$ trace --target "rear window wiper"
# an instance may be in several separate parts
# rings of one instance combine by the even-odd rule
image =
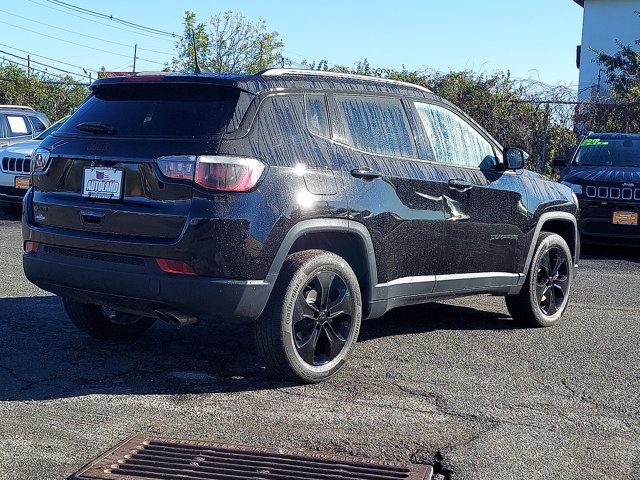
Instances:
[[[76,129],[87,132],[91,133],[112,135],[116,134],[117,130],[113,127],[107,124],[96,122],[84,122],[76,125]]]

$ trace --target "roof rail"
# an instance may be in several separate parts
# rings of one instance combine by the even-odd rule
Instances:
[[[292,75],[328,76],[333,77],[383,82],[397,85],[419,89],[428,93],[433,93],[432,91],[420,85],[415,84],[392,79],[362,75],[336,72],[306,69],[284,68],[268,68],[257,73],[258,75],[267,76]]]
[[[7,109],[17,109],[21,110],[36,111],[31,107],[27,106],[13,105],[0,105],[0,108]]]

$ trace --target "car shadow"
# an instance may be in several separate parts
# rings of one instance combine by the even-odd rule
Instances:
[[[21,209],[17,207],[4,205],[0,205],[0,221],[4,220],[7,221],[21,221]]]
[[[590,260],[619,260],[640,263],[640,248],[617,246],[602,245],[584,244],[581,249],[581,259]]]
[[[76,329],[66,317],[59,298],[52,296],[0,298],[0,310],[3,314],[3,333],[0,345],[0,401],[24,401],[79,397],[92,394],[127,395],[218,393],[276,389],[292,385],[288,383],[271,379],[257,357],[251,327],[223,324],[206,324],[180,328],[158,321],[145,335],[132,343],[121,344],[93,339]],[[359,341],[364,342],[383,337],[427,332],[442,329],[455,330],[508,329],[516,327],[506,315],[444,304],[435,304],[394,310],[383,318],[364,322]]]

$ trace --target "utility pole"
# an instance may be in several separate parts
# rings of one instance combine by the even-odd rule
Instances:
[[[134,50],[133,67],[133,73],[136,73],[136,68],[137,50],[137,42],[134,46]]]
[[[547,154],[548,145],[550,112],[550,104],[548,101],[545,106],[544,129],[543,143],[541,155],[537,167],[537,173],[544,173]]]
[[[28,55],[27,58],[27,75],[28,79],[30,77],[30,73],[31,67],[30,68],[31,63],[30,59],[30,55]]]

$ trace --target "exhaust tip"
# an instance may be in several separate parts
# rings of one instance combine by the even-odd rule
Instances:
[[[200,322],[198,318],[184,313],[176,310],[161,309],[163,310],[155,310],[154,314],[155,313],[159,319],[160,319],[179,326],[194,325]]]

